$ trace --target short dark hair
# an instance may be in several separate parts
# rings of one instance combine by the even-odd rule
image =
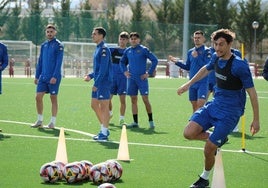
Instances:
[[[95,27],[94,30],[97,30],[99,34],[103,35],[103,38],[105,38],[106,34],[106,30],[102,27]]]
[[[200,30],[198,30],[194,32],[194,36],[196,34],[202,34],[200,35],[204,36],[204,32]]]
[[[124,38],[129,39],[129,35],[128,32],[124,31],[120,33],[119,36],[120,38]]]
[[[134,36],[138,38],[140,38],[140,35],[136,32],[131,32],[130,34],[130,38]]]
[[[56,27],[52,24],[48,24],[46,27],[46,29],[52,29],[56,30]]]
[[[219,39],[220,38],[224,38],[228,44],[232,42],[233,42],[233,41],[235,37],[235,33],[228,29],[220,29],[214,32],[213,40],[215,41]]]

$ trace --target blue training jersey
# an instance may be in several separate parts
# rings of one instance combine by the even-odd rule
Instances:
[[[51,40],[44,42],[41,46],[40,54],[36,68],[36,72],[35,77],[37,80],[41,76],[42,76],[49,80],[53,77],[56,78],[60,78],[61,76],[61,70],[63,58],[64,49],[63,44],[57,39],[55,38]]]
[[[204,45],[200,46],[202,47],[197,48],[195,47],[191,49],[187,52],[187,60],[185,64],[182,62],[176,62],[175,64],[181,68],[185,70],[189,71],[189,79],[190,79],[205,65],[210,61],[211,56],[210,49]],[[207,82],[207,77],[206,77],[199,81],[200,82]],[[195,58],[192,54],[195,50],[198,54]]]
[[[151,66],[148,71],[148,75],[152,75],[155,70],[158,63],[158,59],[157,58],[148,48],[140,44],[134,47],[128,47],[125,51],[120,61],[120,66],[122,71],[124,72],[128,70],[130,72],[131,76],[139,76],[145,74],[147,70],[146,71],[147,59],[148,59],[152,62]],[[128,63],[128,68],[127,65],[127,61]]]
[[[246,94],[245,89],[254,87],[254,85],[251,73],[247,62],[239,57],[237,56],[233,56],[235,57],[232,62],[231,70],[231,74],[241,80],[243,88],[238,90],[231,90],[223,89],[217,86],[217,82],[215,88],[215,92],[213,102],[220,107],[222,107],[229,111],[233,111],[240,114],[241,116],[244,112],[244,111],[246,100]],[[224,60],[220,58],[219,57],[218,63],[218,67],[223,68],[227,64],[228,60]],[[206,65],[207,70],[214,70],[216,61],[210,61],[210,63]],[[216,59],[216,53],[214,53],[212,57],[212,59]]]
[[[92,78],[94,78],[94,86],[98,88],[103,87],[107,87],[107,88],[111,87],[112,79],[112,71],[111,62],[112,64],[111,57],[111,53],[109,49],[104,42],[103,40],[102,42],[97,45],[94,53],[93,60],[93,73],[92,73],[88,75]]]
[[[1,43],[0,44],[0,74],[8,65],[8,57],[7,48],[5,44]]]

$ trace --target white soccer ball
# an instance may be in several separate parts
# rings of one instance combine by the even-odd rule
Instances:
[[[75,183],[81,180],[82,178],[82,170],[80,166],[77,162],[72,162],[74,163],[70,163],[66,164],[63,171],[63,175],[65,179],[67,182],[68,183]]]
[[[58,161],[54,161],[51,163],[53,163],[58,167],[59,173],[59,179],[57,180],[62,180],[63,176],[63,172],[65,165],[63,162]]]
[[[110,159],[112,160],[108,160],[105,162],[109,171],[109,175],[111,179],[111,181],[115,181],[121,178],[123,171],[123,169],[121,165],[118,161],[114,160]]]
[[[104,163],[99,163],[94,165],[93,165],[90,170],[90,179],[93,183],[98,184],[100,184],[108,182],[111,180],[109,176],[109,171],[106,164]]]
[[[116,188],[113,184],[109,183],[104,183],[100,185],[99,184],[98,188]]]
[[[56,164],[49,162],[50,163],[46,163],[41,166],[40,171],[40,176],[43,181],[49,183],[55,183],[59,178],[59,170]]]
[[[93,163],[87,160],[84,160],[80,161],[80,162],[85,170],[85,172],[84,179],[87,180],[89,179],[90,175],[90,170],[93,165]]]

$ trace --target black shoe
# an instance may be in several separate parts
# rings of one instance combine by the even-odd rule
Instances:
[[[220,148],[224,145],[224,144],[228,142],[228,141],[229,140],[227,136],[222,143],[217,147]]]
[[[189,187],[192,188],[207,188],[209,185],[209,180],[206,180],[201,177],[199,177],[199,179]]]

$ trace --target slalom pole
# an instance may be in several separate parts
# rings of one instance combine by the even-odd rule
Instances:
[[[246,151],[245,146],[245,114],[243,114],[241,118],[241,124],[242,138],[241,136],[242,140],[242,145],[241,143],[242,147],[242,151],[244,152]],[[244,43],[241,43],[241,54],[243,60],[244,58]]]

